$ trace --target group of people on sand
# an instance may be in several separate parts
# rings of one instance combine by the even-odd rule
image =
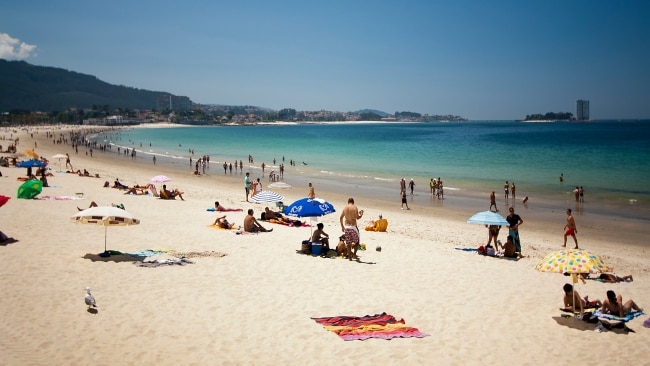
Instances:
[[[580,316],[584,315],[585,309],[596,308],[601,308],[601,314],[608,314],[620,317],[623,317],[633,312],[637,312],[644,311],[631,298],[624,303],[621,294],[617,295],[614,291],[610,290],[606,291],[606,299],[601,302],[599,299],[593,300],[589,300],[588,296],[583,297],[574,289],[573,285],[566,283],[563,287],[563,307],[559,310],[566,311],[579,311]]]

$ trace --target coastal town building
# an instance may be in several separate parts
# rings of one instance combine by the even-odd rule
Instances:
[[[589,100],[584,100],[580,99],[576,101],[576,119],[579,120],[589,120],[590,118],[590,109]]]

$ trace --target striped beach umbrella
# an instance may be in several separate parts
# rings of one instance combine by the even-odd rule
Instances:
[[[251,197],[252,201],[256,202],[257,203],[272,203],[279,202],[284,200],[283,196],[275,192],[271,191],[260,191],[260,192],[255,195],[256,196]]]

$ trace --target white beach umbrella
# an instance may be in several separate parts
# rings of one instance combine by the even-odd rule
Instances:
[[[120,208],[109,206],[96,206],[79,212],[71,217],[72,222],[76,223],[93,224],[105,227],[105,249],[104,253],[107,254],[106,239],[108,226],[122,226],[137,225],[141,221],[128,212]]]
[[[61,170],[61,159],[65,159],[68,157],[64,154],[55,154],[56,155],[52,156],[52,159],[57,159],[59,162],[59,170]]]
[[[293,186],[283,182],[275,182],[268,185],[269,188],[289,189]]]

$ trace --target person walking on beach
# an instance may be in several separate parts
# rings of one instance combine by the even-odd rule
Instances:
[[[309,188],[308,197],[312,199],[316,197],[314,190],[314,188],[311,182],[308,185]]]
[[[357,259],[358,258],[356,254],[360,244],[360,238],[357,221],[362,218],[364,212],[363,210],[359,210],[355,204],[354,199],[350,197],[347,205],[343,210],[340,216],[341,229],[345,236],[346,246],[346,250],[349,260]]]
[[[584,203],[584,191],[583,186],[580,186],[579,191],[579,201],[580,203]]]
[[[153,159],[153,165],[156,165],[156,157],[154,154]]]
[[[66,155],[66,168],[67,168],[69,164],[71,170],[73,170],[73,167],[71,163],[69,154],[67,152]]]
[[[402,211],[404,209],[404,205],[406,205],[406,209],[409,210],[411,209],[408,207],[406,191],[407,190],[403,189],[401,191],[401,207]]]
[[[498,212],[498,210],[496,204],[496,200],[495,191],[492,191],[490,195],[490,206],[489,210],[492,211],[492,207],[494,207],[494,212]]]
[[[520,239],[518,231],[518,227],[524,222],[519,215],[515,214],[514,207],[509,207],[509,214],[506,218],[509,224],[509,235],[512,236],[516,251],[517,252],[521,253],[521,246]]]
[[[431,196],[434,196],[434,194],[436,183],[432,177],[430,180],[430,188]]]
[[[413,179],[412,177],[409,183],[410,193],[411,196],[415,195],[414,194],[414,190],[415,184]]]
[[[404,178],[401,178],[400,183],[400,191],[402,190],[406,190],[406,182]]]
[[[513,198],[513,200],[516,199],[516,195],[515,190],[516,189],[515,184],[513,181],[511,184],[511,194]]]
[[[563,247],[566,247],[567,236],[572,236],[575,243],[575,249],[579,249],[578,246],[577,237],[576,239],[577,230],[576,226],[575,221],[572,215],[572,211],[569,207],[566,211],[567,217],[567,223],[564,228],[565,229],[564,236],[564,240]]]
[[[508,200],[509,196],[509,182],[507,181],[505,181],[504,188],[504,197],[506,201]]]
[[[250,194],[251,182],[249,172],[246,172],[244,180],[244,185],[246,196],[246,202],[248,202],[249,192]]]

